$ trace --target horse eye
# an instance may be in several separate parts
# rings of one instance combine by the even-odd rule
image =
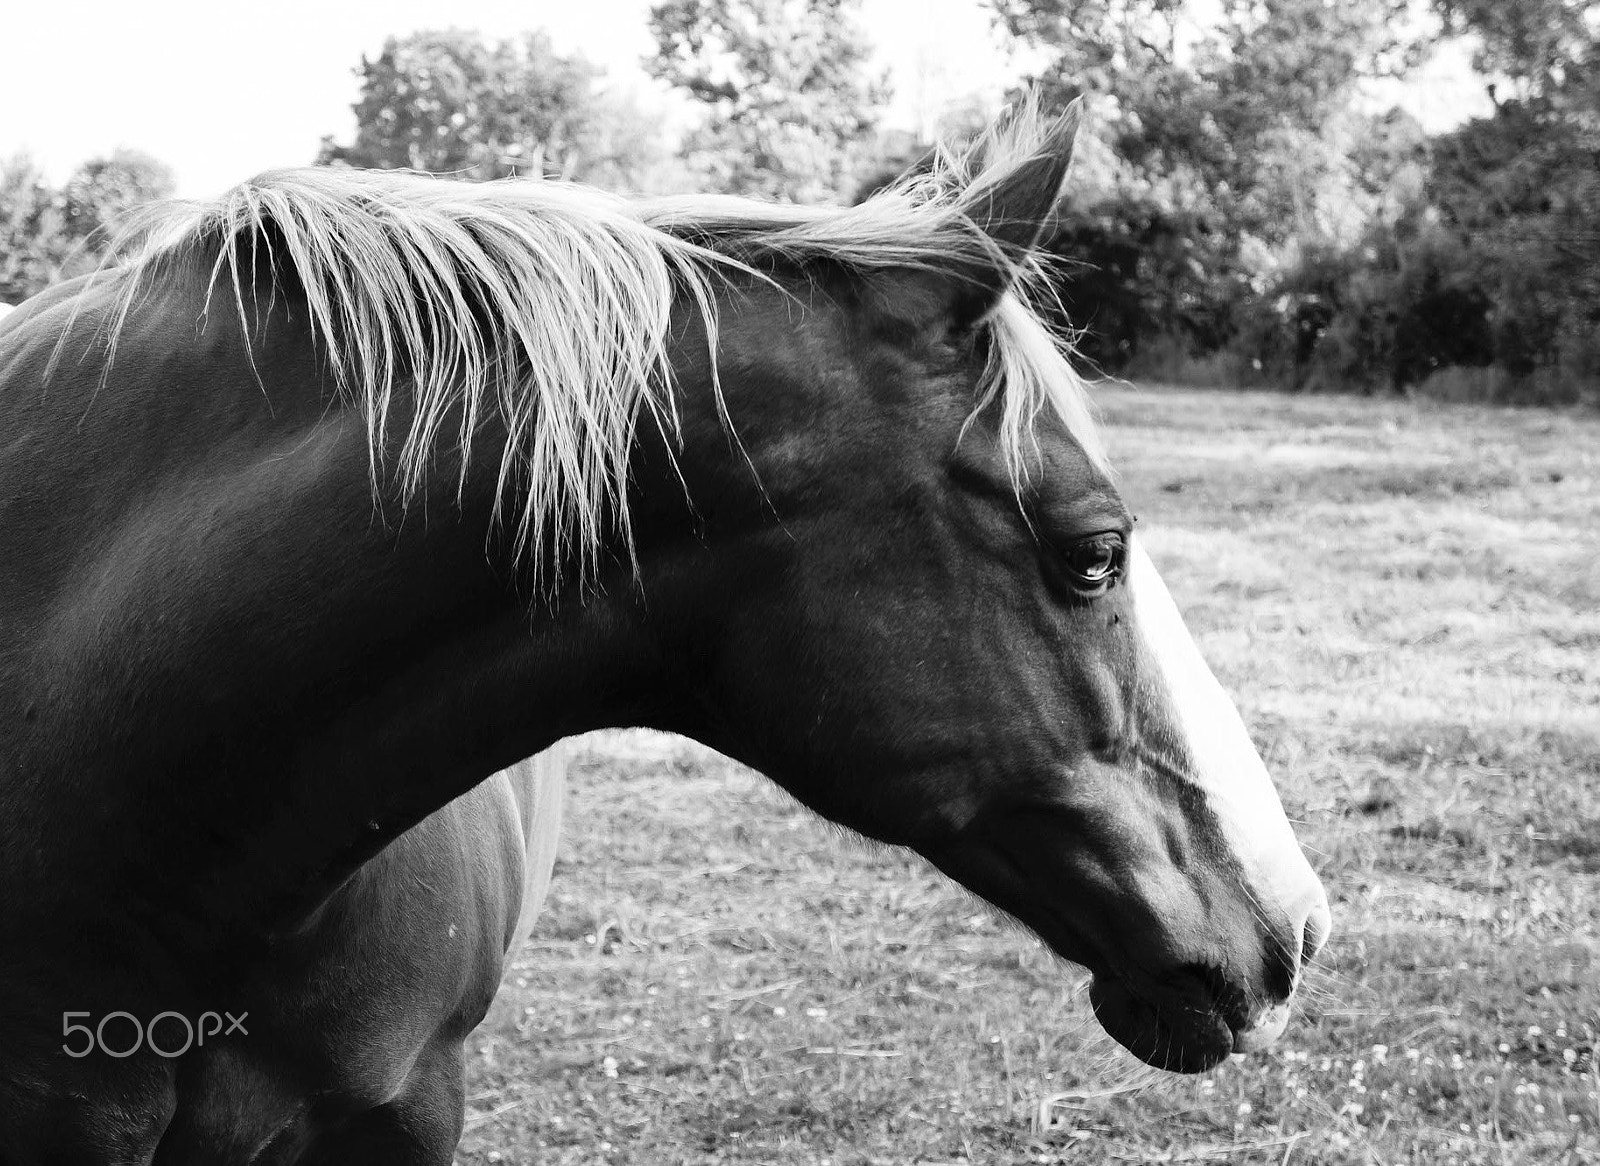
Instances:
[[[1122,539],[1118,534],[1106,533],[1079,540],[1065,552],[1066,565],[1076,584],[1086,591],[1098,591],[1108,586],[1121,572],[1124,548]]]

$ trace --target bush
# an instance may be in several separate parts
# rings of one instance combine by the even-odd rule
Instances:
[[[1244,278],[1228,258],[1226,242],[1203,216],[1166,210],[1152,201],[1124,197],[1083,208],[1067,207],[1043,247],[1055,262],[1064,325],[1079,335],[1079,352],[1106,372],[1132,370],[1136,357],[1157,344],[1177,347],[1190,356],[1221,352],[1233,337]]]

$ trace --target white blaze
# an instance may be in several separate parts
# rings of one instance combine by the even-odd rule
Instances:
[[[1272,782],[1233,703],[1206,664],[1152,562],[1136,537],[1130,538],[1126,582],[1131,591],[1138,629],[1151,659],[1155,662],[1177,729],[1187,745],[1196,778],[1223,830],[1224,840],[1241,867],[1249,890],[1272,923],[1297,930],[1309,922],[1319,941],[1328,928],[1327,897],[1297,842]],[[1275,1037],[1287,1018],[1287,1010],[1267,1009],[1248,1033],[1263,1043]]]

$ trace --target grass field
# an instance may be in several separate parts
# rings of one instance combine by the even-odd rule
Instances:
[[[686,742],[637,732],[594,736],[577,746],[564,845],[549,903],[520,966],[471,1044],[470,1115],[460,1163],[966,1163],[971,1162],[1600,1163],[1600,417],[1363,400],[1123,389],[1100,394],[1113,448],[1142,534],[1217,673],[1235,695],[1335,902],[1335,934],[1293,1028],[1274,1050],[1190,1079],[1139,1068],[1097,1030],[1078,975],[908,854],[866,845],[814,819],[751,773]]]

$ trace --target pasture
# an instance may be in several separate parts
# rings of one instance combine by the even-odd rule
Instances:
[[[1220,679],[1235,695],[1335,902],[1335,933],[1290,1031],[1274,1049],[1199,1078],[1167,1077],[1134,1065],[1093,1024],[1078,975],[914,857],[844,837],[747,771],[684,741],[641,733],[598,734],[577,745],[565,833],[547,910],[486,1023],[470,1040],[469,1118],[459,1163],[964,1163],[969,1162],[1600,1163],[1600,416],[1355,399],[1107,388],[1098,393],[1125,492],[1148,546]]]

